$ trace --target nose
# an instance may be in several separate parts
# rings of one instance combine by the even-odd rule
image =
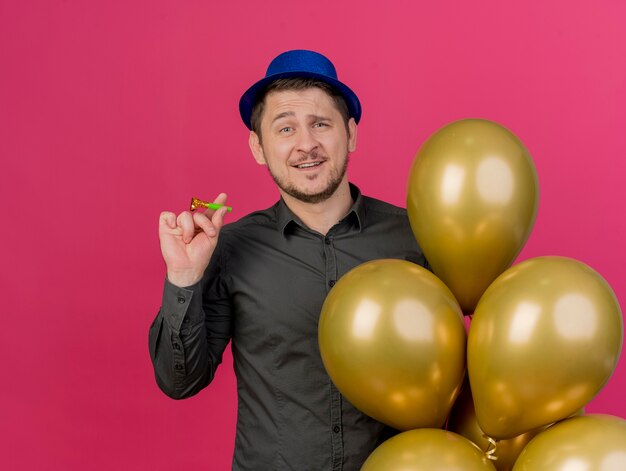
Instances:
[[[310,153],[318,146],[318,142],[312,130],[307,127],[301,127],[297,135],[298,139],[296,144],[297,150],[306,153]]]

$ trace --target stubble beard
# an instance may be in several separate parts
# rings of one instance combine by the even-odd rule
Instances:
[[[331,174],[325,188],[319,192],[310,194],[299,190],[294,184],[289,184],[281,179],[271,170],[269,166],[267,168],[274,181],[281,190],[292,197],[304,203],[316,204],[327,200],[337,191],[346,174],[349,160],[349,154],[347,154],[343,165],[338,172]]]

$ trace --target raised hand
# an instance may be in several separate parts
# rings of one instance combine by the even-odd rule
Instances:
[[[167,269],[168,280],[175,285],[182,287],[193,285],[200,280],[208,264],[217,244],[219,233],[223,225],[224,216],[227,211],[225,207],[217,210],[196,211],[192,213],[186,210],[177,215],[172,212],[162,212],[159,219],[159,235],[161,250]],[[220,204],[225,204],[228,196],[221,192],[213,202]]]

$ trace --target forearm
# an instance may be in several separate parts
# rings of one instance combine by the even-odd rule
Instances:
[[[161,308],[150,329],[149,338],[150,354],[158,386],[167,395],[178,400],[194,395],[210,383],[220,361],[224,345],[216,345],[209,342],[202,303],[202,293],[199,283],[188,288],[178,288],[166,280]]]

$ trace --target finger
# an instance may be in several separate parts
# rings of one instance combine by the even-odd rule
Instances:
[[[225,204],[227,200],[227,194],[225,193],[221,193],[215,198],[214,203],[223,204]]]
[[[204,214],[200,213],[194,213],[193,217],[195,225],[205,232],[209,238],[215,238],[218,234],[218,230],[214,226],[210,219]]]
[[[211,220],[213,224],[218,232],[220,231],[224,223],[224,218],[227,213],[227,209],[224,207],[216,211],[214,215]]]
[[[223,205],[227,202],[227,197],[226,193],[220,193],[214,200],[213,202],[219,204]],[[211,209],[207,209],[203,212],[210,218],[214,215],[216,210]]]
[[[169,228],[171,229],[175,229],[177,224],[176,221],[176,215],[172,212],[165,211],[160,214],[159,221],[159,225],[165,225]]]
[[[193,218],[190,212],[184,211],[178,215],[177,220],[177,224],[180,229],[181,227],[183,240],[186,243],[190,243],[194,236],[194,225]]]

